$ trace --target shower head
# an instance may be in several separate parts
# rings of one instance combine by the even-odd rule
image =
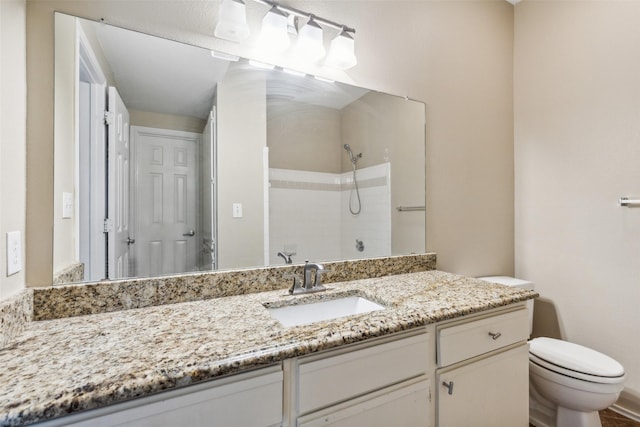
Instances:
[[[351,163],[355,165],[357,163],[358,159],[362,157],[362,153],[360,153],[356,155],[354,155],[349,144],[345,144],[344,143],[343,148],[348,152]]]

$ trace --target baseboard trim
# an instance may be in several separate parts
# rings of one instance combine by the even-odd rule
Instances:
[[[610,408],[611,410],[627,417],[637,422],[640,422],[640,395],[627,389],[626,389],[621,392],[620,396],[616,402]]]

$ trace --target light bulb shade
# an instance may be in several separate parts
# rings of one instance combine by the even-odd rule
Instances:
[[[300,28],[298,32],[298,37],[295,49],[295,53],[297,57],[305,61],[314,62],[320,59],[325,55],[325,51],[323,39],[323,30],[311,17],[305,26]]]
[[[274,6],[267,12],[262,21],[262,26],[261,33],[259,38],[258,45],[261,49],[274,53],[282,52],[289,46],[290,42],[287,24],[287,16]]]
[[[222,0],[219,10],[219,18],[214,33],[216,37],[236,42],[244,41],[249,36],[250,32],[246,17],[246,8],[243,0]]]
[[[355,45],[353,37],[347,32],[343,30],[337,37],[332,40],[329,52],[325,61],[325,65],[344,70],[351,68],[357,64],[357,59],[355,55]]]

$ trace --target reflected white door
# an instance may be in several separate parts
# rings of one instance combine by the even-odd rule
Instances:
[[[129,276],[129,151],[129,113],[115,87],[109,87],[108,100],[108,117],[107,122],[108,132],[108,223],[106,227],[108,243],[108,276],[111,280]]]
[[[135,181],[135,205],[134,216],[136,234],[135,239],[135,276],[152,276],[179,273],[196,270],[198,257],[197,244],[202,238],[197,228],[198,220],[197,210],[198,204],[198,157],[200,134],[135,126],[131,129],[135,155],[134,165]]]

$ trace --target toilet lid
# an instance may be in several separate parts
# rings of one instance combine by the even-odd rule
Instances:
[[[611,378],[623,376],[625,372],[623,366],[612,358],[594,350],[580,345],[561,340],[543,337],[530,340],[530,353],[539,358],[549,363],[568,370],[594,376]]]

